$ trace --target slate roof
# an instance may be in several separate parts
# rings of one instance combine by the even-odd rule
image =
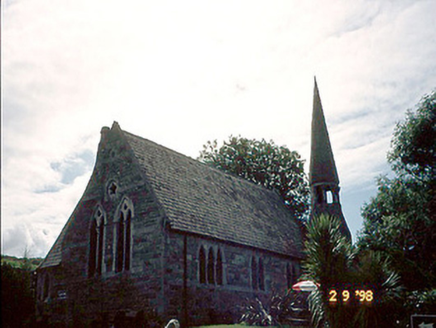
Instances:
[[[284,205],[279,194],[236,176],[231,175],[145,139],[123,131],[124,136],[131,147],[142,169],[150,183],[168,218],[172,229],[201,235],[296,257],[302,257],[302,248],[301,235],[298,225]]]
[[[309,180],[311,186],[318,183],[339,184],[339,180],[331,145],[326,124],[320,97],[317,84],[315,79],[313,105],[311,145],[310,171]]]
[[[302,258],[302,239],[298,224],[284,205],[278,193],[252,183],[214,168],[148,140],[120,130],[122,135],[130,146],[142,170],[153,189],[169,220],[171,228],[175,230],[196,234],[299,258]],[[51,267],[61,264],[63,239],[74,215],[72,215],[64,227],[59,236],[39,268]],[[119,129],[118,123],[114,123],[113,128]]]
[[[60,235],[58,237],[50,250],[45,258],[40,264],[38,268],[39,269],[43,268],[56,266],[60,264],[61,264],[62,256],[62,244],[66,233],[71,222],[72,218],[75,215],[71,215],[69,219],[61,231]],[[77,207],[76,205],[76,209],[73,211],[76,211]]]

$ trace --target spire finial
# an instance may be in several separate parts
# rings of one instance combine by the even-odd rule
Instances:
[[[119,129],[120,131],[120,126],[118,122],[116,121],[114,121],[112,125],[112,128],[110,129]]]

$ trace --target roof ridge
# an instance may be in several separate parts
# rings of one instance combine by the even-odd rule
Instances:
[[[237,179],[243,182],[243,183],[247,183],[253,186],[253,185],[260,189],[280,195],[276,189],[270,189],[265,186],[261,185],[230,172],[228,172],[207,164],[184,154],[162,145],[143,137],[137,135],[127,131],[121,129],[122,132],[128,134],[132,136],[146,141],[163,148],[171,152],[202,165],[203,165],[209,169],[213,170],[221,174],[229,176],[228,177]]]

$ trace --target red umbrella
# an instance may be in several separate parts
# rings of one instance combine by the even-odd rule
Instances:
[[[298,291],[310,292],[318,288],[319,286],[319,284],[317,284],[312,281],[300,281],[292,286],[292,289]]]

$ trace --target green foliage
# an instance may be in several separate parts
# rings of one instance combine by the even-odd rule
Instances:
[[[309,295],[309,307],[312,314],[312,322],[315,327],[347,327],[351,322],[353,327],[392,327],[396,316],[385,316],[386,312],[396,305],[401,298],[402,287],[399,283],[399,276],[391,270],[389,261],[376,252],[360,250],[353,246],[339,231],[340,222],[335,216],[321,215],[313,218],[307,227],[307,239],[305,244],[306,258],[303,264],[304,272],[303,278],[317,282],[320,287]],[[377,305],[372,307],[358,306],[346,305],[339,301],[334,307],[329,305],[328,298],[329,289],[333,287],[338,289],[350,286],[367,286],[370,285],[376,296]]]
[[[302,325],[308,323],[308,314],[306,295],[302,293],[291,290],[289,290],[282,295],[273,291],[267,301],[263,303],[257,298],[248,301],[244,308],[240,321],[248,325],[259,326],[277,326],[298,324]]]
[[[384,253],[384,257],[391,259],[394,270],[400,273],[404,285],[411,290],[426,288],[436,285],[436,259],[436,223],[429,213],[431,198],[428,189],[415,181],[406,182],[400,178],[389,179],[380,177],[377,196],[364,206],[362,212],[364,219],[364,228],[359,239],[359,246],[363,249],[369,249]]]
[[[359,251],[356,257],[356,261],[354,265],[354,271],[355,281],[364,286],[370,286],[374,292],[375,303],[371,306],[362,306],[356,309],[353,319],[355,327],[393,327],[400,316],[397,315],[394,310],[402,304],[403,287],[400,283],[400,278],[398,274],[391,269],[391,263],[378,252],[368,251]],[[385,313],[390,313],[389,317]]]
[[[401,294],[401,302],[397,303],[393,300],[398,300],[400,294],[390,295],[385,295],[387,311],[402,324],[408,323],[407,313],[420,313],[436,303],[436,295],[435,291],[436,281],[436,126],[436,91],[422,99],[415,111],[408,111],[405,120],[397,124],[391,143],[391,149],[388,154],[388,160],[395,175],[393,178],[381,177],[377,180],[378,191],[376,196],[363,206],[362,213],[364,220],[364,227],[357,244],[361,252],[369,254],[376,254],[379,262],[384,262],[384,271],[391,270],[398,273],[397,277],[386,282],[399,282],[406,288]],[[360,313],[362,316],[371,314]],[[372,278],[377,279],[377,275]]]
[[[313,327],[328,327],[328,322],[326,322],[326,313],[328,309],[326,302],[323,298],[322,292],[318,289],[311,292],[308,298],[309,308],[311,315],[311,320]]]
[[[328,289],[332,286],[345,284],[351,282],[351,269],[355,253],[351,244],[339,230],[340,224],[339,219],[333,216],[326,215],[314,216],[307,226],[307,232],[305,246],[306,257],[303,263],[304,273],[303,278],[309,280],[314,281],[320,285],[319,289],[311,293],[309,300],[309,307],[312,314],[312,322],[315,327],[322,327],[326,321],[333,327],[337,327],[346,326],[350,321],[351,309],[339,304],[337,308],[333,310],[328,307]]]
[[[3,255],[1,255],[1,264],[8,264],[13,267],[16,268],[21,268],[23,269],[32,271],[36,269],[42,261],[44,259],[40,258],[19,258],[11,256]]]
[[[414,291],[408,294],[407,303],[406,302],[408,313],[433,313],[436,308],[436,289],[430,289],[432,290],[420,291]]]
[[[232,325],[215,325],[201,326],[197,328],[244,328],[255,327],[244,324],[234,324]],[[293,326],[286,325],[282,325],[277,327],[284,328],[306,328],[306,326],[297,326],[291,325]],[[275,328],[275,326],[271,326],[270,328]]]
[[[340,230],[340,220],[334,216],[326,215],[320,215],[313,218],[307,225],[307,240],[305,244],[306,259],[304,265],[307,273],[306,278],[327,285],[338,282],[344,282],[349,281],[348,272],[355,255],[352,246]]]
[[[362,207],[362,215],[364,219],[364,228],[360,235],[358,243],[360,248],[381,252],[383,256],[391,261],[393,269],[400,274],[401,281],[409,291],[418,290],[424,290],[436,287],[436,137],[436,92],[423,98],[415,112],[408,111],[405,120],[397,124],[392,141],[388,159],[396,176],[390,179],[382,177],[377,180],[378,190],[377,195]]]
[[[278,323],[277,322],[270,313],[270,309],[266,306],[257,298],[252,301],[247,305],[244,313],[241,318],[241,322],[251,325],[258,326],[270,326]]]
[[[418,180],[435,183],[436,179],[436,90],[432,93],[424,97],[418,106],[416,112],[409,111],[407,112],[405,121],[397,124],[391,144],[392,148],[388,155],[388,159],[397,173],[404,172],[408,173]]]
[[[34,314],[34,298],[32,288],[33,271],[15,267],[7,263],[1,263],[1,293],[2,315],[2,327],[23,327],[29,324]]]
[[[239,176],[247,180],[271,189],[277,190],[290,210],[298,217],[301,218],[305,215],[308,209],[309,199],[309,190],[306,176],[304,173],[304,162],[296,151],[290,151],[287,147],[275,145],[273,141],[268,142],[263,139],[261,141],[239,137],[230,136],[229,141],[224,141],[223,145],[219,148],[216,140],[212,142],[208,141],[200,153],[199,159],[205,163],[214,167]]]

